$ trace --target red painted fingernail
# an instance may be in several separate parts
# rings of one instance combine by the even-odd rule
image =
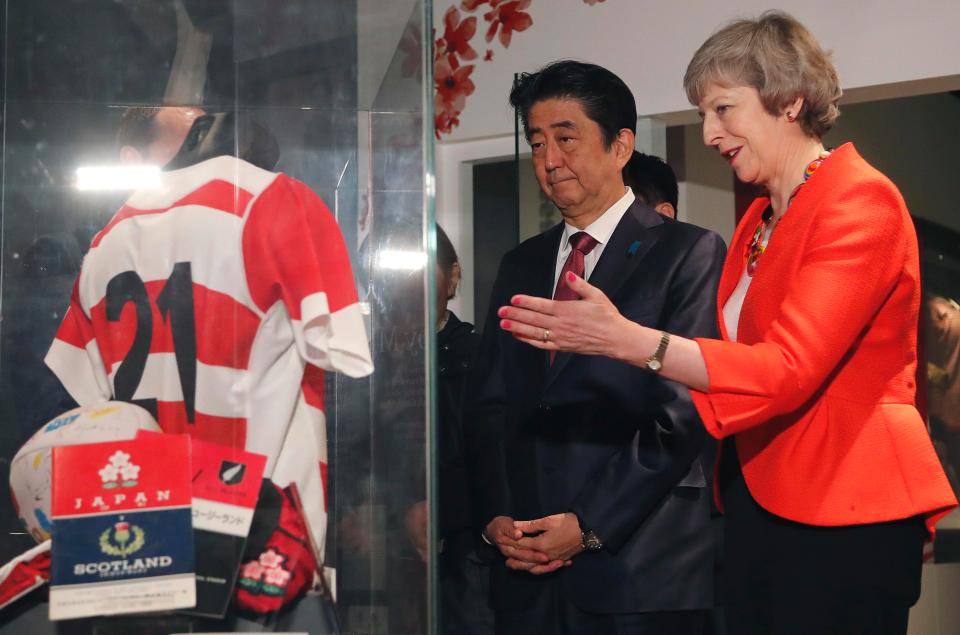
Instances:
[[[511,326],[511,322],[508,320],[501,320],[500,326],[504,329],[509,329]]]
[[[568,282],[572,282],[576,280],[576,275],[572,272],[568,272],[567,274],[567,278]]]
[[[498,316],[501,317],[506,317],[507,313],[507,309],[505,307],[501,307],[498,311]]]
[[[512,305],[516,305],[519,304],[519,298],[515,296],[511,298],[511,303]]]

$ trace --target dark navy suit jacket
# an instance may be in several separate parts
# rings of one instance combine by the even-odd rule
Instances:
[[[713,549],[707,469],[701,457],[707,436],[686,387],[643,370],[605,357],[559,353],[551,366],[547,353],[519,342],[499,328],[496,310],[517,293],[548,297],[553,293],[556,258],[563,229],[562,223],[518,246],[503,258],[494,288],[469,400],[466,430],[477,524],[483,527],[498,514],[524,520],[572,511],[603,540],[604,549],[574,556],[573,565],[542,577],[510,570],[500,562],[492,568],[492,604],[496,610],[518,610],[530,605],[548,584],[561,583],[565,599],[590,612],[618,613],[709,608],[712,604]],[[678,335],[716,337],[716,291],[726,248],[718,234],[662,217],[637,201],[623,215],[588,280],[603,291],[629,320]],[[490,546],[487,554],[500,557]]]

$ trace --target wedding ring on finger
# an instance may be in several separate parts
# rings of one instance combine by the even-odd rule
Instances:
[[[544,329],[543,332],[542,337],[542,341],[546,343],[549,339],[550,335],[550,330],[548,329]]]

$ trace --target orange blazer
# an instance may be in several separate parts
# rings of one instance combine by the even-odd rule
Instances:
[[[910,216],[898,189],[847,143],[833,152],[800,190],[774,232],[751,283],[742,308],[736,343],[728,341],[721,310],[743,273],[746,247],[769,200],[758,198],[747,211],[733,236],[718,291],[718,317],[723,340],[697,339],[709,376],[708,392],[691,391],[707,430],[718,439],[734,435],[746,483],[755,500],[770,513],[801,523],[831,526],[887,521],[924,513],[929,529],[957,503],[915,404],[918,313],[921,299],[918,246]]]

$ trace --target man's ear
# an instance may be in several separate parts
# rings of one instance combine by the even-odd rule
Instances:
[[[119,155],[120,163],[123,165],[142,165],[144,162],[143,156],[141,155],[140,151],[132,146],[126,145],[120,148]]]
[[[614,140],[611,149],[615,151],[617,159],[618,168],[622,171],[632,156],[635,145],[635,133],[625,127],[618,132],[617,136]]]
[[[668,202],[661,202],[654,207],[655,211],[664,216],[672,219],[676,219],[676,210],[672,204]]]

